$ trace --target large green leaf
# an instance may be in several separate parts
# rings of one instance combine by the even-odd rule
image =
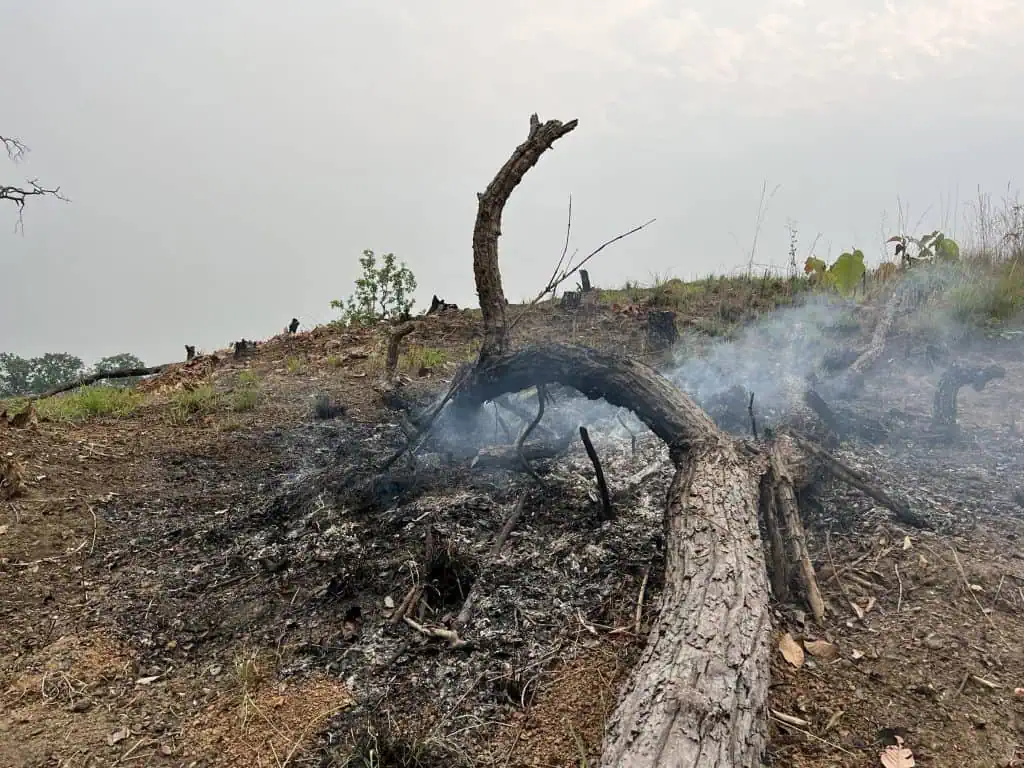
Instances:
[[[960,249],[956,241],[950,238],[940,236],[940,239],[935,244],[935,255],[938,260],[946,262],[954,262],[959,260]]]
[[[866,271],[863,252],[858,249],[841,254],[829,270],[835,286],[841,293],[846,294],[852,293],[860,282]]]

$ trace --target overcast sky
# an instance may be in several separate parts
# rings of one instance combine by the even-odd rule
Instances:
[[[978,187],[1000,195],[1018,178],[1023,158],[1024,0],[501,0],[297,0],[287,3],[264,0],[0,0],[0,134],[22,138],[33,151],[18,167],[0,157],[0,184],[36,177],[61,189],[72,201],[31,200],[18,235],[14,206],[0,207],[0,350],[29,355],[67,350],[87,360],[128,350],[153,363],[180,358],[185,342],[215,349],[239,337],[269,337],[296,315],[307,326],[333,318],[329,301],[350,294],[362,248],[393,252],[416,272],[421,309],[434,292],[461,305],[475,303],[470,254],[476,197],[527,132],[529,114],[581,122],[526,178],[507,207],[500,247],[506,293],[517,300],[540,289],[561,249],[568,196],[573,195],[574,246],[585,252],[618,232],[656,216],[656,224],[599,255],[591,275],[602,286],[664,273],[686,278],[734,270],[747,262],[763,183],[777,189],[765,216],[755,262],[782,266],[788,262],[786,220],[797,222],[801,259],[819,232],[818,255],[857,245],[877,260],[883,227],[897,228],[897,199],[909,206],[911,223],[954,230]]]

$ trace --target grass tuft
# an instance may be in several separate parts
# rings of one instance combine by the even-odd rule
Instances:
[[[141,393],[122,387],[115,387],[102,384],[84,387],[74,391],[36,401],[36,409],[40,419],[57,422],[79,422],[95,417],[106,416],[123,417],[134,413],[142,404],[145,398]]]

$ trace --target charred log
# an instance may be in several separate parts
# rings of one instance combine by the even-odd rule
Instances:
[[[660,612],[642,658],[633,671],[610,725],[601,760],[602,766],[742,766],[758,764],[766,742],[766,701],[768,681],[768,635],[767,576],[757,517],[762,462],[725,437],[707,415],[690,398],[644,363],[577,346],[554,345],[533,347],[482,362],[456,400],[457,407],[475,407],[506,392],[524,390],[539,381],[555,381],[630,410],[667,443],[678,469],[670,491],[666,514],[667,540],[666,584]]]
[[[967,367],[954,364],[940,377],[933,401],[933,423],[938,427],[946,429],[955,429],[957,425],[957,397],[961,388],[968,385],[977,391],[981,392],[990,381],[1004,378],[1006,371],[1001,366],[975,367]]]
[[[288,334],[295,334],[300,326],[300,322],[297,318],[293,318],[285,329]]]
[[[196,349],[194,345],[185,345],[186,353],[186,362],[193,360],[196,356]]]

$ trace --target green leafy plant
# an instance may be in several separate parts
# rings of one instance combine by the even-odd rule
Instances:
[[[895,253],[905,267],[909,267],[922,262],[941,262],[950,263],[959,261],[960,251],[958,243],[937,230],[918,238],[903,234],[890,237],[886,243],[896,243]],[[911,245],[915,250],[911,254]]]
[[[345,300],[332,300],[331,307],[341,311],[341,322],[345,325],[366,325],[385,320],[407,316],[415,302],[411,295],[417,286],[415,276],[404,262],[397,262],[393,253],[384,254],[379,265],[373,250],[365,250],[359,260],[363,273],[355,282],[356,289],[354,295]]]
[[[808,257],[805,263],[804,271],[814,280],[834,289],[840,293],[846,295],[852,294],[861,282],[866,272],[863,252],[857,248],[851,251],[842,253],[830,267],[823,259],[815,257]]]

